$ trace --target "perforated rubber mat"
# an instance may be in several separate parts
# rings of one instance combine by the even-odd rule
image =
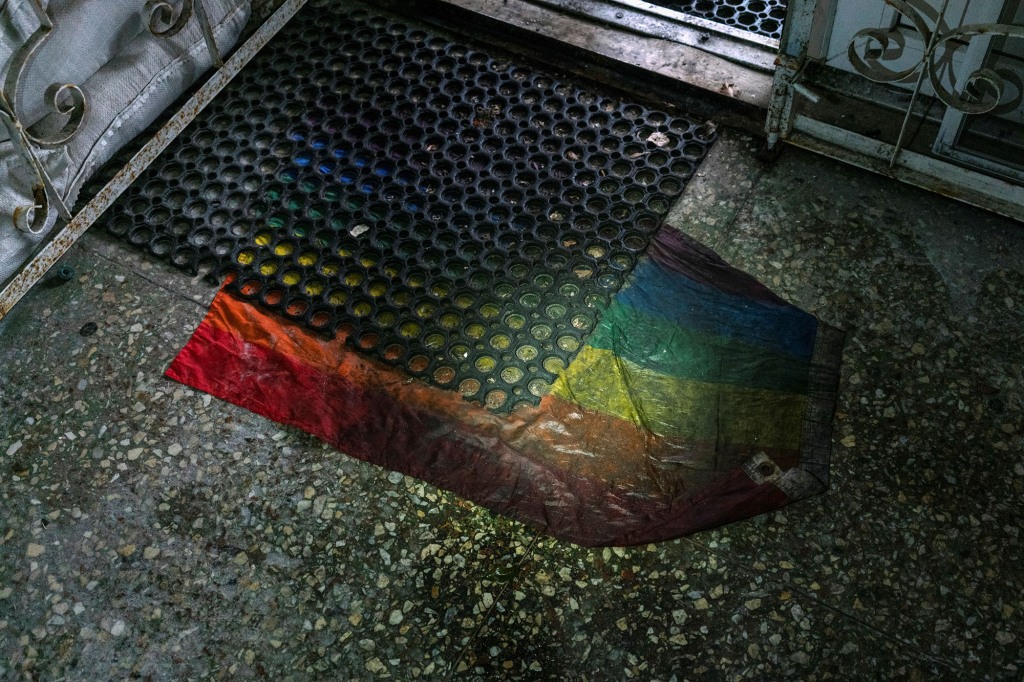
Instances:
[[[670,9],[741,29],[780,41],[787,7],[787,0],[651,0],[652,3]]]
[[[109,210],[103,222],[107,230],[189,271],[211,266],[215,274],[236,273],[235,292],[319,331],[342,331],[360,351],[500,411],[538,402],[557,372],[566,367],[593,328],[604,305],[619,288],[712,141],[714,130],[682,116],[653,110],[545,73],[494,50],[460,43],[432,27],[346,3],[311,3],[268,45]]]

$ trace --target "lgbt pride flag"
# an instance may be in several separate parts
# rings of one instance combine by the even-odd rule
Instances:
[[[457,393],[427,385],[351,349],[343,334],[328,340],[221,291],[196,333],[167,371],[169,377],[318,436],[349,455],[427,481],[557,537],[583,545],[632,545],[667,539],[770,511],[826,488],[843,333],[777,297],[752,277],[729,266],[711,251],[669,226],[662,227],[625,285],[606,308],[589,338],[537,407],[525,407],[503,415],[464,401]]]

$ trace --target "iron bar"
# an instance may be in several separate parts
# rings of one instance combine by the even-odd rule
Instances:
[[[218,48],[212,26],[206,11],[204,0],[195,0],[194,10],[214,66],[219,69],[223,67],[224,63]]]
[[[915,87],[905,114],[898,138],[889,161],[889,168],[892,169],[895,165],[902,149],[914,106],[922,88],[926,75],[929,70],[927,66],[931,61],[931,56],[937,42],[940,28],[948,6],[949,0],[943,0],[936,21],[936,30],[927,36],[926,48],[922,57],[921,67]]]

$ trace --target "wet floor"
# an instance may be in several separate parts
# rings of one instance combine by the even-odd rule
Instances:
[[[63,259],[78,272],[71,284],[39,284],[0,325],[0,679],[522,679],[527,680],[890,679],[1019,679],[1024,673],[1024,574],[1019,517],[1024,488],[1024,231],[1019,224],[790,148],[773,168],[754,162],[755,141],[727,129],[672,214],[674,223],[803,308],[848,331],[829,492],[766,516],[678,541],[629,549],[585,549],[555,541],[423,483],[346,457],[306,435],[164,379],[161,374],[203,316],[214,290],[92,231]]]

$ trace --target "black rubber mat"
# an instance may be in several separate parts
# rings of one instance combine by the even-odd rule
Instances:
[[[787,7],[787,0],[650,0],[653,4],[741,29],[780,41]]]
[[[694,121],[579,86],[490,49],[459,43],[431,27],[345,3],[316,3],[304,8],[106,213],[105,229],[189,271],[211,266],[216,274],[237,273],[235,292],[319,331],[344,331],[357,349],[435,384],[460,390],[466,397],[503,412],[521,403],[536,404],[555,376],[574,357],[612,295],[616,293],[713,140],[713,130]]]

